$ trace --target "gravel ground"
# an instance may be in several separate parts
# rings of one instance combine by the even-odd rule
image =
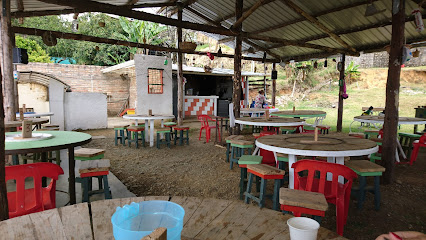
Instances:
[[[111,170],[130,190],[138,196],[155,195],[185,196],[204,197],[234,200],[239,199],[239,167],[229,170],[229,163],[225,163],[225,148],[215,146],[212,142],[206,143],[204,138],[199,142],[198,137],[198,129],[193,129],[190,133],[190,145],[178,146],[172,146],[171,150],[162,145],[161,149],[146,147],[136,149],[134,145],[131,147],[119,145],[114,147],[114,133],[113,129],[85,131],[95,136],[103,135],[107,138],[94,140],[85,147],[106,148],[105,158],[111,159]],[[426,184],[425,180],[426,174],[426,159],[426,149],[423,150],[414,166],[396,165],[395,183],[381,186],[382,198],[380,211],[374,211],[374,195],[367,194],[364,208],[360,211],[356,209],[356,200],[352,200],[349,207],[349,217],[345,227],[344,236],[350,239],[375,239],[378,235],[391,231],[408,230],[425,232],[426,222],[426,210],[425,206],[426,192]],[[321,225],[335,232],[335,206],[330,204]],[[266,201],[266,207],[271,207],[271,201]],[[269,188],[272,188],[272,181],[271,181]]]

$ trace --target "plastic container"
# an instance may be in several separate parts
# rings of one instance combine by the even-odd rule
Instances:
[[[176,240],[181,239],[181,233],[183,226],[183,220],[185,212],[181,206],[175,203],[167,201],[159,201],[146,201],[138,203],[131,203],[130,205],[126,205],[117,208],[111,219],[113,227],[113,235],[116,240],[130,240],[135,239],[139,240],[150,233],[157,228],[162,227],[167,228],[167,240]]]
[[[304,217],[293,217],[287,221],[290,231],[290,239],[293,240],[315,240],[317,239],[317,235],[320,224],[316,221],[312,219]]]

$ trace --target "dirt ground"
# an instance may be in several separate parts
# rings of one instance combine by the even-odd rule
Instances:
[[[173,146],[170,150],[163,145],[161,149],[146,147],[135,148],[134,144],[130,147],[121,145],[115,146],[113,141],[114,133],[113,129],[85,131],[95,136],[103,136],[107,138],[94,140],[84,147],[94,147],[107,149],[105,157],[111,160],[111,170],[130,190],[138,196],[155,195],[186,196],[214,198],[235,200],[239,199],[239,168],[235,167],[231,171],[225,160],[225,148],[215,146],[213,142],[206,143],[204,138],[199,142],[198,137],[198,129],[193,129],[190,134],[190,145],[178,146]],[[382,198],[380,211],[374,211],[374,198],[372,194],[367,194],[364,208],[360,211],[356,209],[356,200],[351,200],[348,220],[344,230],[344,236],[350,239],[373,239],[380,234],[392,231],[407,230],[425,232],[426,224],[426,171],[426,153],[424,150],[413,166],[401,165],[396,166],[396,182],[390,185],[381,185]],[[335,232],[335,205],[330,205],[321,225]],[[268,201],[267,207],[272,204]]]

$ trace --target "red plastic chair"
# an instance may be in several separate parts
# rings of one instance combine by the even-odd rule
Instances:
[[[276,162],[275,157],[272,151],[265,150],[263,149],[259,149],[259,155],[263,157],[261,164],[264,164],[269,165],[275,167],[277,167],[277,163]],[[262,131],[261,133],[260,131],[259,137],[270,135],[274,135],[278,134],[274,131]]]
[[[426,133],[424,133],[420,138],[420,139],[413,142],[413,150],[411,154],[410,162],[410,166],[411,165],[415,162],[418,155],[418,154],[420,147],[426,147]]]
[[[343,235],[343,231],[347,218],[352,184],[354,179],[357,178],[357,174],[352,170],[350,168],[343,165],[312,160],[301,160],[291,165],[295,169],[294,178],[294,189],[302,190],[321,193],[325,195],[327,202],[331,203],[336,205],[336,227],[338,235]],[[338,176],[343,176],[347,181],[343,184],[338,182]],[[302,177],[297,173],[308,170],[308,177]],[[332,181],[327,180],[327,173],[332,173]],[[320,178],[315,178],[317,171],[319,174]]]
[[[9,218],[11,218],[55,208],[56,206],[56,180],[58,180],[58,176],[64,174],[63,169],[56,164],[41,162],[38,163],[19,165],[5,167],[5,171],[6,175],[5,180],[16,180],[16,191],[10,192],[7,193],[9,208]],[[33,178],[34,188],[25,189],[25,178]],[[42,177],[52,178],[47,187],[42,187]]]
[[[198,120],[201,122],[201,126],[199,136],[199,140],[201,140],[201,136],[203,129],[206,131],[206,142],[208,143],[210,139],[211,134],[211,130],[212,128],[215,129],[216,127],[216,125],[212,126],[209,126],[209,120],[215,122],[210,116],[206,115],[198,115]],[[220,131],[218,131],[218,136],[219,140],[221,138],[220,133]]]

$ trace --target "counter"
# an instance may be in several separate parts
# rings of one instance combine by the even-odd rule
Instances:
[[[186,116],[207,115],[217,115],[217,101],[219,97],[217,96],[184,96],[184,117]]]

